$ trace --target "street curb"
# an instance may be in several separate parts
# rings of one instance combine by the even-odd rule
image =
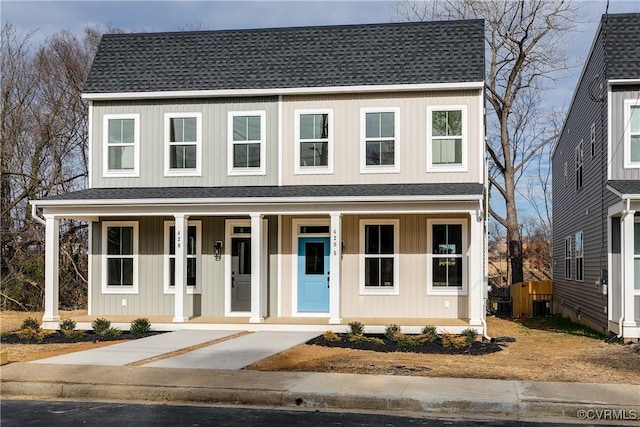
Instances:
[[[0,385],[0,392],[4,398],[81,399],[113,400],[139,402],[212,403],[290,408],[310,408],[384,411],[388,413],[397,412],[409,412],[435,415],[502,416],[515,416],[536,419],[555,417],[569,418],[575,421],[582,421],[577,417],[578,411],[586,409],[618,409],[613,405],[589,404],[569,402],[520,401],[513,403],[465,400],[446,400],[422,401],[410,398],[378,397],[369,395],[355,396],[347,394],[297,393],[289,391],[233,389],[221,389],[206,387],[119,385],[81,383],[59,383],[3,381]],[[640,414],[640,407],[619,406],[620,410],[635,410]]]

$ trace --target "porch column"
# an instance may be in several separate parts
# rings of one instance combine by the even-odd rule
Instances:
[[[261,214],[251,214],[251,304],[251,315],[249,321],[251,323],[260,323],[264,320],[262,308],[262,299],[263,265],[263,223]]]
[[[331,221],[330,254],[330,275],[329,292],[330,302],[329,309],[330,315],[329,324],[340,324],[342,319],[340,317],[341,271],[342,243],[341,220],[342,214],[338,212],[330,212]]]
[[[469,256],[469,264],[468,268],[469,286],[468,292],[469,300],[469,324],[472,326],[482,326],[483,314],[483,272],[482,268],[483,264],[483,239],[482,235],[483,229],[483,221],[479,211],[470,211],[470,233]]]
[[[174,322],[184,322],[188,320],[187,311],[186,282],[187,284],[187,249],[188,227],[188,215],[176,214],[175,216],[175,292],[174,296],[175,300]]]
[[[60,320],[58,309],[59,295],[59,220],[53,216],[45,215],[46,224],[45,239],[45,311],[43,317],[43,321],[56,321]]]
[[[634,217],[635,211],[630,211],[621,219],[622,258],[622,287],[621,291],[624,299],[624,318],[623,322],[620,326],[624,338],[632,338],[636,336],[628,336],[627,329],[634,329],[636,326],[634,311],[635,307],[634,294]]]

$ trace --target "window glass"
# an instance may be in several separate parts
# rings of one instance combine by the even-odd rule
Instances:
[[[329,142],[328,138],[329,130],[329,115],[325,113],[323,114],[301,114],[299,117],[299,135],[300,139],[299,144],[300,155],[299,164],[302,167],[319,167],[328,166],[328,158]]]
[[[432,128],[431,141],[432,145],[431,150],[433,164],[462,164],[462,110],[452,110],[450,111],[432,111]]]
[[[134,235],[133,227],[107,227],[107,286],[133,286],[133,255]]]
[[[365,114],[365,132],[366,166],[391,166],[395,164],[395,128],[395,114],[392,112],[373,112]]]
[[[390,287],[394,286],[394,227],[391,223],[384,225],[365,225],[365,258],[364,262],[365,272],[365,286],[375,286]]]
[[[173,117],[169,119],[169,169],[197,169],[198,142],[198,122],[196,117]]]
[[[305,274],[310,275],[324,275],[324,262],[325,258],[324,253],[324,242],[305,242]]]
[[[629,128],[630,132],[631,152],[631,161],[636,162],[640,162],[640,106],[632,106],[630,110],[630,119]]]
[[[463,283],[462,266],[463,266],[462,229],[462,224],[433,224],[432,229],[432,283],[433,287],[450,287],[461,288]]]
[[[110,119],[108,122],[108,166],[109,170],[129,170],[134,168],[134,156],[135,150],[134,146],[135,140],[135,123],[134,119]]]
[[[300,139],[324,139],[328,138],[328,114],[302,114],[300,117]]]

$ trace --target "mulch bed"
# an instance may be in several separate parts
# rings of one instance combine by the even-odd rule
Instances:
[[[483,342],[475,341],[471,347],[459,349],[443,347],[441,340],[433,342],[426,342],[418,346],[408,347],[397,346],[396,342],[389,339],[382,334],[365,334],[366,337],[378,338],[383,340],[384,344],[379,344],[371,342],[355,341],[349,341],[349,334],[337,334],[340,340],[336,341],[327,340],[321,335],[306,342],[307,345],[314,345],[328,347],[333,347],[366,350],[380,352],[396,352],[413,353],[436,354],[449,354],[453,355],[457,354],[480,355],[494,353],[500,351],[503,344]]]
[[[137,339],[151,336],[159,334],[164,332],[155,331],[134,335],[124,330],[120,336],[107,336],[99,335],[91,331],[85,331],[81,336],[67,336],[58,330],[45,336],[41,339],[22,339],[15,333],[0,336],[0,341],[5,344],[47,344],[68,343],[91,342],[116,341]]]

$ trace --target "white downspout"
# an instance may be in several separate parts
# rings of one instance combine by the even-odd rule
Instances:
[[[34,220],[42,225],[46,226],[46,221],[38,216],[37,211],[37,206],[34,202],[30,202],[31,204],[31,211],[32,217]]]
[[[621,313],[618,324],[619,329],[619,333],[617,335],[618,338],[622,338],[623,334],[623,323],[625,315],[625,297],[624,286],[622,286],[620,290],[621,298]],[[630,200],[628,197],[626,200],[626,209],[623,210],[621,218],[621,225],[630,212]],[[621,255],[621,278],[623,278],[625,271],[625,261],[626,257],[623,252]],[[629,233],[621,233],[621,238],[626,240],[625,234]],[[621,241],[621,245],[624,249],[624,246]],[[625,228],[625,232],[627,231]],[[627,285],[625,282],[625,286]]]

